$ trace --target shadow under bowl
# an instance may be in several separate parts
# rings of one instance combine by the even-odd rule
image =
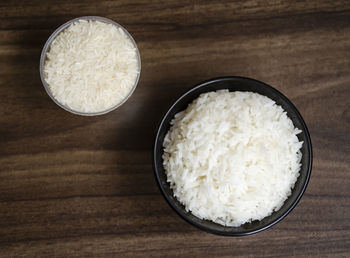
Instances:
[[[153,164],[156,181],[165,199],[178,215],[191,224],[207,232],[220,235],[231,236],[241,236],[253,234],[264,230],[276,224],[289,214],[301,198],[307,186],[311,174],[312,164],[312,150],[311,139],[306,124],[295,106],[281,93],[272,87],[262,82],[252,79],[241,77],[223,77],[209,80],[199,84],[178,98],[175,102],[169,109],[162,119],[156,135],[153,152]],[[203,220],[186,211],[184,206],[174,197],[172,189],[167,181],[167,177],[164,169],[162,156],[163,152],[163,145],[164,138],[170,127],[170,121],[174,118],[175,114],[186,109],[189,104],[203,93],[220,90],[227,89],[230,91],[246,91],[258,93],[268,97],[273,100],[285,110],[295,126],[302,131],[297,135],[300,141],[304,142],[301,149],[302,156],[300,174],[290,195],[281,208],[270,215],[259,221],[258,220],[247,223],[237,227],[224,226],[207,220]]]

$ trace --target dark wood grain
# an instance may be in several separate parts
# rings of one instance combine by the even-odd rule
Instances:
[[[314,1],[122,1],[0,1],[0,253],[1,257],[103,256],[271,256],[350,257],[350,2],[325,0]],[[311,134],[314,150],[314,162],[311,180],[302,200],[289,216],[269,230],[251,236],[238,238],[222,237],[205,233],[189,225],[176,215],[163,199],[154,181],[151,160],[151,151],[155,130],[162,115],[175,98],[198,82],[221,75],[237,75],[255,78],[274,86],[292,100],[305,119]],[[73,115],[61,109],[52,102],[41,85],[38,69],[40,52],[47,38],[58,26],[70,19],[86,15],[96,15],[108,17],[125,26],[135,38],[141,52],[142,72],[138,87],[126,104],[109,114],[97,117],[84,117]]]

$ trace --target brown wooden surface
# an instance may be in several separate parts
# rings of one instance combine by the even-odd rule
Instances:
[[[3,1],[0,5],[0,253],[2,257],[37,256],[161,256],[280,256],[350,257],[350,105],[350,1],[299,1],[95,1]],[[289,216],[269,230],[251,236],[236,238],[215,236],[201,231],[188,224],[175,214],[162,197],[155,183],[151,162],[151,151],[156,127],[162,115],[174,99],[200,81],[222,75],[237,75],[255,78],[274,86],[292,100],[305,119],[311,133],[314,150],[314,162],[311,180],[302,200]],[[48,36],[60,25],[70,19],[85,15],[96,15],[108,17],[125,26],[135,38],[140,50],[142,61],[142,71],[138,87],[130,99],[120,108],[106,115],[95,117],[83,117],[71,114],[59,108],[45,93],[39,78],[39,55]]]

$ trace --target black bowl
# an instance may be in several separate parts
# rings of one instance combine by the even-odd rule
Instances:
[[[209,80],[199,84],[181,96],[169,109],[162,119],[156,135],[153,153],[153,163],[156,180],[161,191],[170,206],[184,219],[191,224],[207,232],[220,235],[235,236],[242,236],[260,232],[272,226],[283,219],[296,205],[302,196],[307,186],[310,177],[312,165],[312,152],[311,139],[308,130],[304,121],[297,109],[285,96],[275,89],[268,85],[259,81],[247,78],[239,77],[223,77]],[[207,220],[203,220],[186,211],[184,207],[174,196],[167,179],[163,165],[163,158],[162,160],[163,149],[162,145],[164,138],[170,127],[170,122],[173,118],[175,114],[187,108],[188,104],[198,97],[202,93],[219,90],[226,89],[230,91],[246,91],[255,92],[270,98],[283,108],[291,119],[296,127],[302,131],[298,136],[299,140],[304,142],[301,150],[302,154],[300,174],[290,196],[279,210],[266,217],[260,221],[255,221],[236,227],[230,227],[221,225]]]

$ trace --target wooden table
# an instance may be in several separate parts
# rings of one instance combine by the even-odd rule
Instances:
[[[39,1],[1,1],[0,6],[0,238],[0,253],[2,257],[75,256],[235,256],[281,256],[350,257],[350,99],[350,2],[325,0],[303,2],[299,1],[165,1]],[[223,75],[237,75],[255,78],[274,86],[292,100],[303,116],[310,130],[314,149],[314,162],[311,180],[303,199],[288,217],[270,229],[252,236],[235,238],[215,236],[201,231],[188,224],[175,214],[162,197],[155,183],[151,161],[151,151],[157,123],[174,99],[200,81]],[[109,114],[96,117],[84,117],[71,114],[58,107],[45,93],[39,77],[39,56],[46,39],[61,24],[73,18],[86,15],[98,15],[113,19],[127,28],[134,37],[139,47],[142,59],[142,71],[138,87],[126,104]]]

